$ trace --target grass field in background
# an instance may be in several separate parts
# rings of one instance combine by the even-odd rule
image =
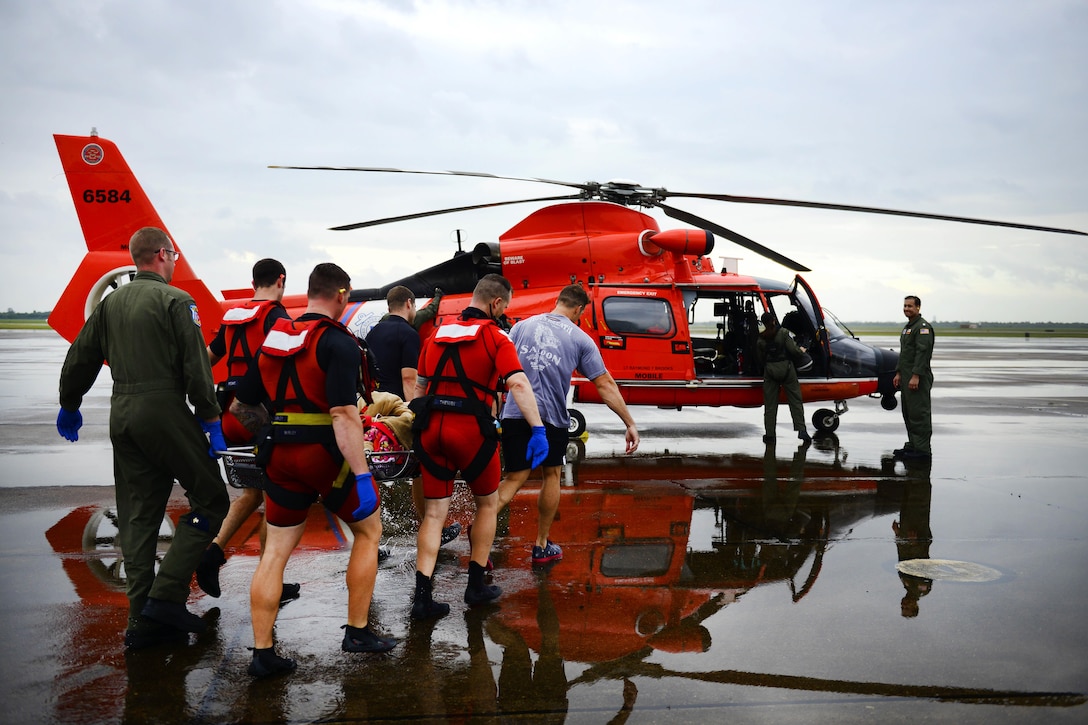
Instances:
[[[30,320],[0,320],[0,329],[17,330],[40,329],[50,329],[46,320],[41,320],[34,319]]]

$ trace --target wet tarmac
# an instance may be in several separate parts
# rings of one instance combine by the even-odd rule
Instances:
[[[0,669],[6,722],[311,722],[492,721],[597,723],[704,722],[1084,722],[1088,716],[1088,501],[1088,340],[940,339],[937,344],[933,466],[906,468],[888,456],[904,442],[901,417],[869,399],[852,401],[835,434],[798,448],[782,410],[777,447],[763,446],[761,409],[633,409],[644,441],[636,457],[622,458],[622,429],[603,406],[583,407],[591,431],[586,442],[572,442],[554,540],[564,547],[564,560],[535,572],[528,557],[535,529],[535,491],[526,488],[500,522],[493,579],[505,592],[494,607],[467,610],[461,599],[469,546],[465,536],[441,549],[435,597],[451,603],[451,615],[430,624],[409,623],[414,529],[405,485],[385,486],[383,520],[392,556],[380,566],[370,621],[402,642],[386,656],[341,653],[348,543],[343,529],[315,507],[286,579],[302,583],[302,597],[282,607],[276,631],[278,650],[300,663],[292,675],[255,681],[246,674],[251,643],[247,588],[258,554],[256,518],[234,539],[222,572],[223,597],[213,600],[194,588],[189,606],[212,624],[186,644],[125,653],[120,639],[125,623],[122,561],[113,543],[111,468],[107,429],[108,374],[86,401],[80,442],[70,445],[55,434],[56,382],[66,345],[50,332],[0,332],[0,557],[3,588]],[[459,493],[454,516],[469,524],[472,503]],[[185,510],[179,495],[171,514]]]

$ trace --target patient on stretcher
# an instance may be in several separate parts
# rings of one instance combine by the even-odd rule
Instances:
[[[403,400],[395,394],[376,391],[372,393],[373,402],[369,405],[360,400],[360,415],[364,424],[365,448],[368,453],[368,463],[376,480],[389,480],[412,477],[419,467],[411,449],[413,439],[411,427],[414,415]]]

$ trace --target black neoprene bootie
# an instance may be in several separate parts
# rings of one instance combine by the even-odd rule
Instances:
[[[464,602],[470,606],[486,604],[498,598],[502,594],[499,586],[485,584],[484,579],[487,569],[474,561],[469,562],[469,581],[464,596]]]
[[[252,648],[253,656],[247,672],[252,676],[260,678],[282,673],[290,672],[296,669],[296,663],[293,659],[281,657],[275,653],[272,647],[264,649]]]
[[[345,633],[342,643],[342,650],[346,652],[355,652],[378,653],[387,652],[397,644],[397,639],[379,636],[368,627],[359,628],[344,624]]]
[[[423,620],[445,616],[450,612],[449,604],[433,601],[433,583],[431,578],[425,576],[417,570],[416,575],[416,583],[413,604],[410,617],[414,620]]]

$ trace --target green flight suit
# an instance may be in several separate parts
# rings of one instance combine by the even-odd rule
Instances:
[[[762,334],[756,344],[757,360],[764,365],[764,380],[763,387],[765,430],[767,436],[774,437],[776,433],[776,425],[780,391],[784,391],[789,407],[795,431],[805,431],[806,427],[803,411],[801,390],[794,363],[803,353],[785,328],[779,327],[769,342]]]
[[[897,369],[900,379],[902,413],[908,438],[904,448],[931,455],[932,424],[931,419],[931,390],[933,383],[933,374],[930,366],[934,343],[934,331],[931,325],[919,315],[902,329],[900,355]],[[919,377],[918,390],[910,390],[909,381],[916,373]]]
[[[217,460],[208,456],[209,443],[198,421],[217,418],[221,412],[215,396],[210,365],[194,301],[188,293],[170,285],[158,274],[141,270],[131,282],[104,298],[92,313],[69,350],[60,376],[60,405],[76,411],[107,360],[113,379],[110,418],[119,537],[126,572],[130,628],[134,625],[148,597],[180,603],[187,602],[193,570],[227,514],[229,499]],[[155,568],[159,533],[175,478],[184,489],[192,511],[181,516],[156,576]],[[196,410],[196,416],[186,403],[186,397]]]

